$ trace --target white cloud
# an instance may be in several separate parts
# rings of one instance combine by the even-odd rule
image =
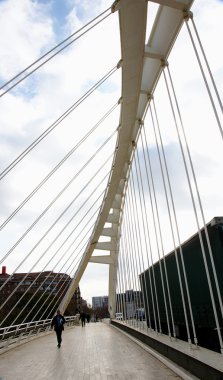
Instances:
[[[34,60],[39,57],[43,50],[45,49],[55,42],[52,27],[52,22],[47,14],[48,6],[37,2],[33,2],[29,0],[23,0],[19,1],[13,0],[9,0],[0,2],[0,20],[2,31],[4,30],[0,37],[1,52],[0,53],[0,70],[2,79],[8,79],[13,75],[18,73],[22,69]]]

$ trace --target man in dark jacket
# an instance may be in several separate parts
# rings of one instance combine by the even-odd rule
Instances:
[[[54,325],[54,329],[55,331],[57,336],[58,348],[60,348],[62,340],[62,332],[64,329],[65,318],[61,315],[60,310],[57,310],[57,315],[54,316],[51,323],[51,329]]]
[[[84,312],[82,311],[80,315],[80,319],[79,317],[80,321],[81,319],[82,327],[86,325],[85,324],[86,316]]]

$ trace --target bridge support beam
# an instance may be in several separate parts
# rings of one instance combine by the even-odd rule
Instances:
[[[121,209],[123,201],[125,182],[126,181],[134,147],[134,142],[138,133],[140,126],[136,115],[140,94],[141,81],[144,58],[147,12],[147,1],[143,0],[121,0],[114,3],[113,11],[118,10],[119,16],[121,36],[122,68],[122,97],[119,128],[114,158],[108,184],[96,224],[91,236],[90,241],[83,254],[82,259],[72,281],[68,291],[61,303],[60,309],[64,312],[81,279],[86,267],[93,257],[92,256],[95,249],[104,249],[107,244],[107,249],[113,262],[109,264],[109,311],[111,316],[114,316],[115,310],[115,295],[117,275],[116,276],[118,257],[119,235],[119,226],[121,215]],[[105,242],[99,242],[99,238],[103,236],[103,230],[107,235],[109,232],[104,225],[113,221],[115,218],[117,223],[112,223],[113,228],[116,232],[116,236],[112,235],[110,245]],[[139,23],[134,21],[139,19]]]
[[[122,83],[121,106],[120,118],[116,148],[109,180],[99,214],[89,242],[87,246],[69,289],[60,306],[61,310],[65,310],[78,285],[95,249],[107,249],[115,261],[109,264],[109,310],[113,317],[115,310],[115,300],[116,274],[118,255],[120,222],[121,222],[125,183],[128,177],[129,166],[132,160],[135,146],[137,142],[146,107],[149,101],[148,94],[153,94],[155,88],[162,70],[162,61],[167,59],[184,20],[184,11],[190,9],[194,0],[165,0],[153,1],[160,4],[149,38],[147,45],[145,45],[147,14],[147,7],[150,2],[143,0],[121,0],[113,2],[112,12],[118,11],[119,16],[121,40]],[[105,242],[99,242],[99,238],[110,233],[106,227],[106,223],[119,226],[112,235],[110,245]],[[113,215],[113,209],[118,210]],[[110,252],[114,252],[114,258]]]

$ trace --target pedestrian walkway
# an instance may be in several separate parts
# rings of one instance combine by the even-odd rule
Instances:
[[[141,347],[132,341],[125,335],[107,323],[100,323],[88,323],[85,327],[77,326],[64,329],[61,349],[57,348],[56,336],[54,332],[46,336],[41,337],[0,355],[0,380],[6,380],[94,380],[156,380],[179,380],[180,378],[162,363],[147,352]]]

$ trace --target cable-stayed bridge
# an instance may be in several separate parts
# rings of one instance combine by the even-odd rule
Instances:
[[[48,334],[51,319],[58,307],[66,314],[67,308],[86,271],[94,262],[94,269],[106,264],[108,272],[109,313],[113,324],[150,347],[154,354],[165,356],[198,378],[222,378],[222,324],[223,315],[222,292],[223,287],[222,268],[223,221],[221,209],[222,129],[222,101],[218,87],[221,83],[220,70],[216,80],[213,74],[200,37],[193,11],[196,2],[188,0],[162,0],[158,1],[122,0],[115,2],[105,11],[1,85],[0,100],[4,106],[18,97],[26,98],[25,85],[32,89],[40,85],[36,74],[62,55],[72,57],[71,45],[100,27],[103,34],[103,24],[112,18],[119,22],[121,52],[118,60],[95,83],[91,83],[88,73],[83,92],[72,103],[66,104],[67,94],[62,92],[62,106],[57,102],[47,117],[48,127],[37,126],[38,120],[33,122],[39,132],[32,141],[25,127],[22,133],[18,154],[12,153],[13,159],[9,162],[5,157],[0,176],[4,201],[0,225],[2,240],[1,265],[10,271],[1,275],[1,347],[3,351],[39,334]],[[91,273],[92,288],[100,275],[100,268]],[[109,91],[111,87],[121,88],[115,101]],[[180,68],[176,65],[175,48],[179,42]],[[67,316],[67,323],[70,327],[77,323],[75,316]],[[11,282],[19,272],[23,274],[12,290]],[[32,108],[39,107],[34,95],[29,117],[32,123]],[[32,283],[29,276],[34,272],[38,274]],[[94,64],[89,53],[88,67]],[[183,84],[188,74],[188,85]],[[29,122],[27,113],[24,125]]]

